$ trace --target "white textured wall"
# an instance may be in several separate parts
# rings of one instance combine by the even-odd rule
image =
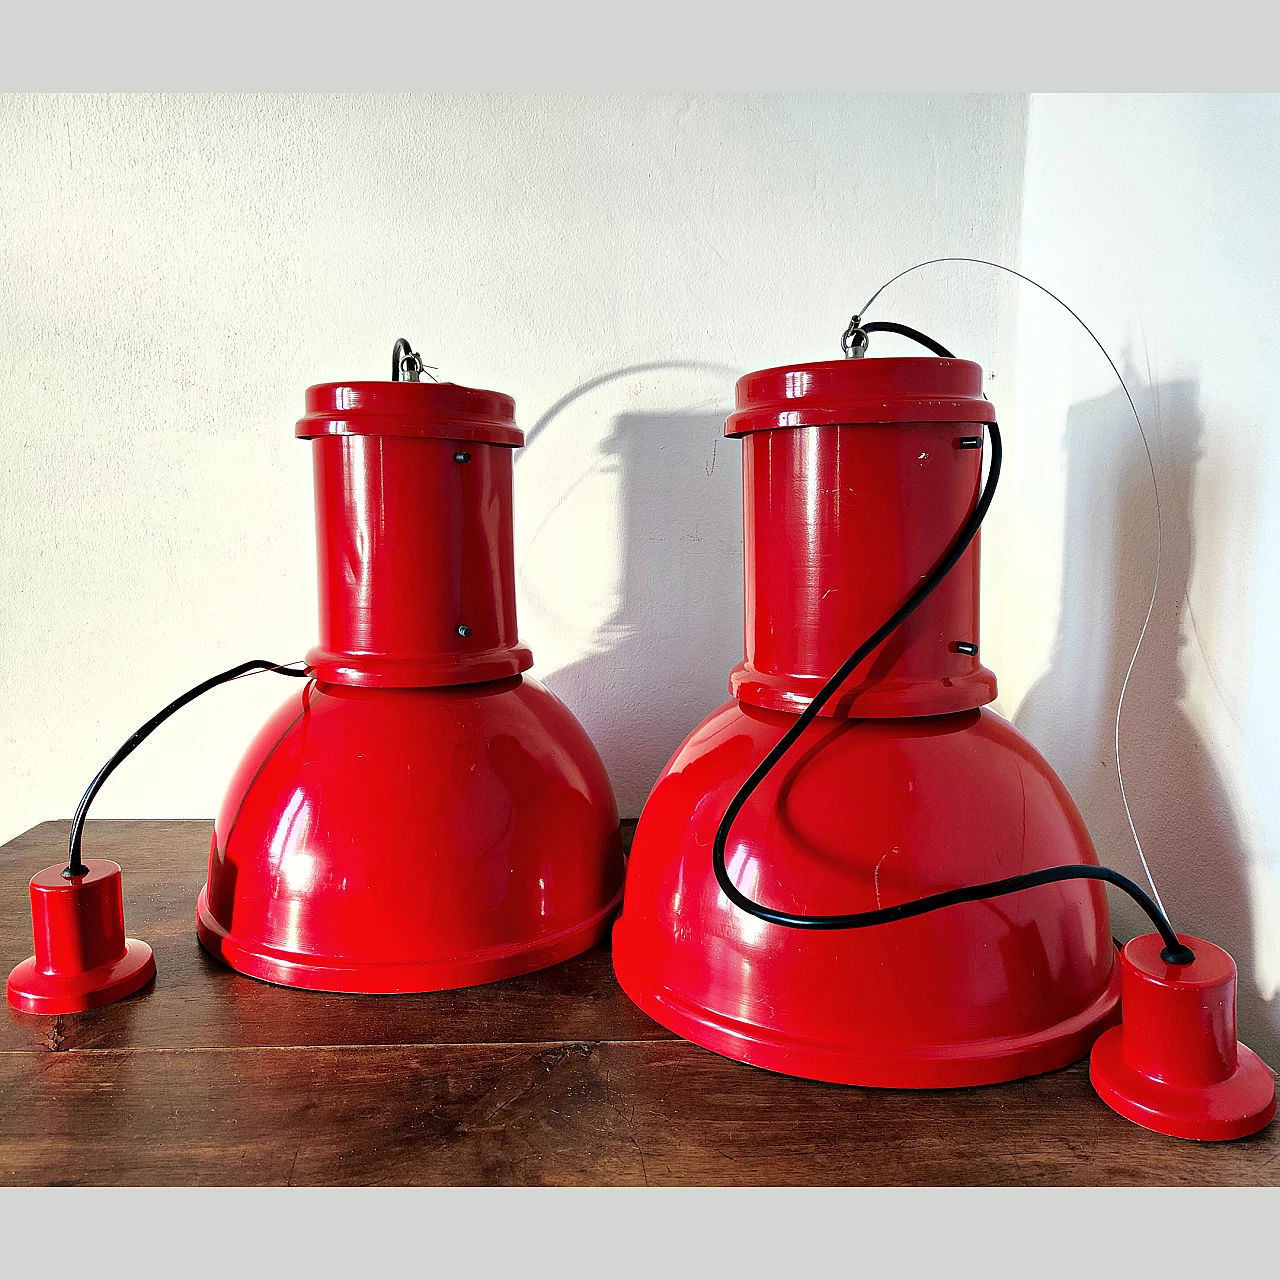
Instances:
[[[1280,99],[1189,97],[1035,97],[1032,104],[1022,236],[1022,266],[1080,310],[1121,366],[1149,429],[1161,490],[1164,535],[1159,602],[1128,694],[1122,749],[1131,807],[1162,897],[1179,927],[1226,945],[1239,964],[1241,1025],[1246,1038],[1274,1064],[1280,1063],[1280,674],[1280,365],[1274,355],[1280,321]],[[1149,473],[1132,417],[1105,362],[1070,318],[1026,288],[1020,295],[1016,397],[1006,408],[1008,470],[985,539],[985,651],[1001,677],[1001,706],[1048,755],[1080,805],[1103,860],[1141,878],[1116,784],[1113,721],[1116,699],[1149,599],[1155,544]],[[1142,917],[1113,897],[1118,931],[1138,932]]]
[[[635,814],[670,749],[719,700],[741,644],[739,452],[719,437],[737,374],[775,362],[836,356],[843,323],[874,285],[907,262],[942,251],[1016,256],[1027,108],[1022,98],[0,98],[0,422],[6,455],[0,490],[0,838],[70,810],[99,763],[151,711],[202,677],[251,656],[295,659],[315,640],[310,458],[291,433],[309,382],[385,376],[393,338],[408,335],[448,379],[511,392],[530,441],[516,468],[521,625],[541,676],[581,715],[609,764],[623,813]],[[95,815],[211,815],[239,752],[286,690],[265,675],[208,695],[165,726],[107,785]],[[949,338],[989,366],[1013,330],[992,280],[933,280],[902,287],[893,313]]]

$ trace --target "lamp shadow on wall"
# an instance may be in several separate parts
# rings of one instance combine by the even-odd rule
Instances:
[[[622,816],[636,817],[660,770],[686,735],[712,710],[728,698],[728,673],[742,655],[741,462],[737,445],[722,439],[723,414],[681,412],[621,413],[600,447],[600,465],[617,474],[621,531],[621,570],[612,612],[595,633],[595,652],[545,677],[546,684],[579,716],[596,744],[614,782]]]
[[[1143,849],[1175,928],[1213,940],[1231,952],[1239,968],[1240,1036],[1274,1066],[1280,1059],[1275,1014],[1254,981],[1254,942],[1247,879],[1248,856],[1226,787],[1194,723],[1181,707],[1188,689],[1181,654],[1191,627],[1187,589],[1196,557],[1191,502],[1203,431],[1197,381],[1180,379],[1135,393],[1156,461],[1163,521],[1159,597],[1126,696],[1121,740],[1125,787]],[[1058,770],[1084,816],[1101,860],[1146,885],[1116,783],[1114,712],[1149,598],[1157,547],[1149,469],[1125,398],[1118,388],[1113,394],[1076,405],[1069,411],[1065,441],[1067,464],[1064,558],[1060,618],[1049,669],[1025,696],[1014,721]],[[1149,922],[1127,898],[1112,894],[1113,931],[1122,939],[1150,930]]]

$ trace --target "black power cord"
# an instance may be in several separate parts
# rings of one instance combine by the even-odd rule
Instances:
[[[111,773],[162,723],[187,704],[213,688],[257,671],[269,671],[284,675],[304,678],[310,675],[310,670],[262,660],[251,660],[202,682],[170,703],[138,729],[122,744],[95,776],[79,802],[72,821],[69,842],[69,863],[62,876],[72,879],[85,875],[87,870],[82,858],[82,842],[83,830],[90,806]]]
[[[959,561],[977,533],[993,499],[1001,470],[1002,444],[998,425],[989,423],[991,455],[987,479],[977,502],[944,554],[896,611],[839,667],[737,791],[719,823],[713,842],[712,858],[714,873],[722,892],[735,906],[756,919],[789,928],[815,930],[848,930],[891,923],[962,903],[1000,896],[1055,882],[1090,878],[1115,885],[1129,895],[1149,917],[1165,943],[1160,957],[1168,964],[1185,965],[1194,961],[1194,953],[1181,942],[1165,914],[1137,883],[1108,867],[1075,864],[1050,868],[936,894],[886,908],[833,915],[805,915],[776,910],[754,901],[734,886],[726,867],[726,849],[733,822],[757,787],[779,763],[853,671],[923,603]],[[844,339],[845,351],[865,347],[865,333],[891,332],[914,339],[942,358],[955,359],[950,351],[919,331],[891,322],[873,322],[866,325],[852,324]]]
[[[863,334],[879,332],[891,333],[908,338],[927,348],[939,357],[951,359],[955,358],[948,350],[935,340],[913,328],[896,322],[886,321],[874,321],[858,326]]]
[[[401,381],[402,375],[402,360],[415,356],[411,344],[407,339],[401,338],[396,341],[393,347],[391,381],[396,382]]]

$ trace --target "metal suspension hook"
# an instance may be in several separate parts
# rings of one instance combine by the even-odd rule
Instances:
[[[415,352],[407,339],[401,338],[394,343],[392,361],[392,381],[420,382],[423,372],[433,382],[437,381],[432,372],[438,367],[425,365],[420,354]]]
[[[869,336],[866,330],[861,326],[861,316],[856,314],[851,319],[841,338],[841,345],[845,358],[861,358],[866,355],[869,345]]]

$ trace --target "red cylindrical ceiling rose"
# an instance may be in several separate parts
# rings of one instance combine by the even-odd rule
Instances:
[[[29,887],[35,954],[11,970],[7,985],[9,1005],[31,1014],[50,1015],[84,1011],[122,999],[145,986],[157,973],[152,950],[145,942],[126,937],[120,866],[108,860],[88,859],[84,875],[64,876],[62,866],[47,867],[32,877]]]
[[[770,369],[745,376],[737,383],[737,410],[727,422],[726,434],[743,438],[745,659],[732,673],[729,690],[740,700],[767,709],[799,713],[831,674],[899,605],[944,552],[975,502],[981,483],[983,426],[996,420],[993,406],[983,398],[981,368],[970,361],[928,358],[885,358],[832,361]],[[922,606],[855,672],[822,714],[841,716],[894,717],[949,713],[984,706],[996,697],[996,678],[979,660],[979,544],[976,538],[958,564]]]
[[[532,665],[532,654],[517,635],[512,520],[512,451],[524,442],[514,422],[514,402],[508,395],[449,384],[402,382],[350,382],[311,386],[296,434],[313,442],[319,581],[320,644],[306,655],[319,680],[362,687],[434,687],[493,680],[520,674]]]
[[[1179,934],[1180,940],[1195,953],[1192,963],[1178,966],[1165,961],[1161,937],[1151,933],[1129,940],[1121,954],[1122,1023],[1103,1034],[1092,1047],[1089,1076],[1100,1097],[1119,1114],[1153,1131],[1193,1140],[1231,1140],[1255,1133],[1270,1123],[1276,1112],[1275,1079],[1267,1064],[1236,1038],[1236,964],[1228,953],[1204,939]]]

